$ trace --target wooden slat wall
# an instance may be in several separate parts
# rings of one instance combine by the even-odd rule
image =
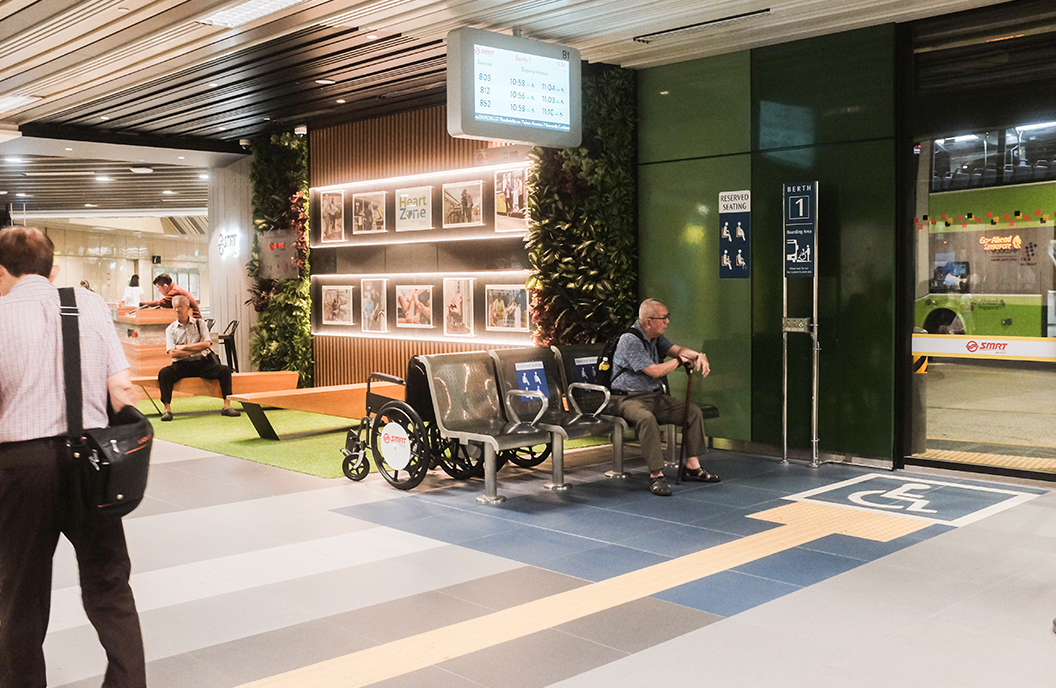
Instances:
[[[452,138],[446,131],[447,106],[439,106],[310,131],[310,185],[314,187],[472,167],[474,151],[502,145],[496,142]]]
[[[404,377],[409,359],[414,355],[510,348],[515,346],[495,344],[379,339],[317,335],[313,337],[315,360],[315,386],[352,384],[366,381],[370,373],[377,372]]]
[[[310,131],[310,185],[314,187],[473,167],[475,151],[500,145],[493,142],[452,138],[446,131],[446,105]],[[315,335],[314,340],[315,368],[315,386],[363,383],[372,371],[403,377],[411,355],[481,350],[512,347],[456,342],[445,342],[327,336]]]

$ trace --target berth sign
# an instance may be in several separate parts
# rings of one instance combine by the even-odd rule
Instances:
[[[784,273],[785,277],[813,277],[815,273],[815,238],[817,227],[817,182],[783,183],[783,214],[785,242],[785,268]]]

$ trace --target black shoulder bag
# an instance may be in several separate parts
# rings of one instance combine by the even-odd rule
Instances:
[[[154,429],[145,416],[134,406],[126,406],[115,414],[107,403],[110,426],[105,428],[84,430],[78,314],[74,290],[70,288],[59,289],[61,306],[68,440],[79,475],[83,497],[88,512],[105,519],[118,519],[134,510],[142,500],[146,488]]]

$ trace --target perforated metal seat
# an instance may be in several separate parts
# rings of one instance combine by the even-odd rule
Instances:
[[[569,409],[565,408],[565,387],[555,353],[547,347],[528,347],[530,348],[494,350],[489,353],[495,361],[503,398],[508,411],[521,417],[538,414],[535,425],[553,433],[552,456],[553,480],[547,487],[558,490],[567,488],[563,474],[563,440],[599,436],[612,436],[614,448],[614,463],[622,466],[622,432],[627,423],[619,418],[582,412],[573,399]],[[541,390],[546,398],[546,404],[539,398],[517,394],[517,391],[527,389]]]
[[[444,436],[458,439],[461,443],[478,442],[484,446],[485,494],[476,500],[490,504],[504,501],[504,497],[497,494],[496,465],[496,451],[547,444],[551,441],[551,433],[515,416],[509,420],[502,402],[496,378],[494,362],[487,352],[440,354],[420,357],[425,369],[437,425]]]

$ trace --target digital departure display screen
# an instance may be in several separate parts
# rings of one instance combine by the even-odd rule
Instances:
[[[571,130],[570,85],[570,70],[568,61],[508,50],[478,44],[474,45],[475,119],[479,121],[556,130],[567,132]]]
[[[448,36],[448,131],[454,137],[517,142],[558,147],[578,146],[581,141],[581,63],[578,51],[568,47],[475,29],[453,30]]]

